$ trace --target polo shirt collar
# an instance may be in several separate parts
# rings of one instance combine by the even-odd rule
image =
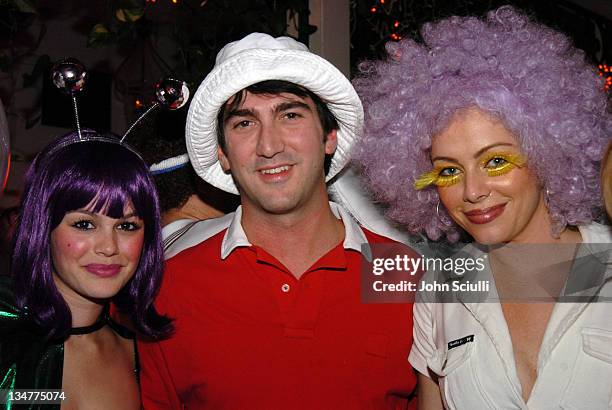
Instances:
[[[221,247],[221,258],[226,259],[233,250],[238,247],[249,247],[253,245],[248,240],[241,224],[242,212],[242,206],[240,205],[236,210],[229,226],[224,236]]]
[[[342,221],[345,229],[345,238],[343,244],[343,249],[349,249],[361,252],[362,244],[368,243],[366,236],[361,227],[355,222],[347,211],[339,205],[330,201],[329,204],[332,212],[336,217]],[[242,208],[240,205],[236,210],[229,226],[224,236],[221,247],[221,258],[225,259],[231,254],[233,250],[239,247],[248,247],[253,246],[248,240],[241,224],[242,212]]]

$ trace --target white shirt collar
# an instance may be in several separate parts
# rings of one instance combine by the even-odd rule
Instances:
[[[164,240],[174,233],[178,231],[188,225],[192,223],[198,221],[194,219],[180,219],[172,222],[162,227],[162,237]]]
[[[339,205],[330,201],[329,203],[331,210],[336,217],[342,221],[345,229],[345,238],[343,244],[344,249],[350,249],[361,252],[361,245],[368,243],[366,236],[360,226],[355,222],[347,211]],[[248,240],[241,224],[242,212],[242,207],[239,205],[234,214],[232,220],[224,236],[221,247],[221,259],[227,258],[232,251],[238,247],[247,247],[252,245]]]

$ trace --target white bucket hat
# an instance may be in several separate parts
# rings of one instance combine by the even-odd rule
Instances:
[[[233,95],[251,85],[265,80],[283,80],[302,86],[320,97],[337,119],[339,124],[337,149],[332,158],[330,169],[326,177],[326,181],[330,180],[347,164],[352,146],[356,139],[361,136],[363,124],[363,109],[360,99],[348,79],[328,61],[309,51],[306,46],[289,37],[272,38],[269,34],[253,33],[238,41],[227,44],[217,55],[215,66],[202,82],[194,96],[190,106],[186,122],[186,145],[193,167],[199,176],[212,185],[230,193],[239,194],[231,175],[223,171],[217,157],[217,116],[220,109]]]

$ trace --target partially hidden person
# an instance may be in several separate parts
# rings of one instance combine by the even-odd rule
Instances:
[[[129,143],[138,151],[149,167],[156,185],[161,209],[162,235],[164,242],[164,251],[167,258],[175,254],[174,248],[180,248],[181,237],[192,228],[197,221],[220,217],[234,210],[238,205],[238,196],[223,191],[203,181],[194,171],[188,156],[184,138],[186,107],[176,111],[160,110],[151,114],[130,134]]]
[[[0,276],[9,274],[11,251],[11,241],[13,230],[13,216],[18,207],[11,207],[0,211]],[[7,120],[2,102],[0,100],[0,197],[2,197],[3,193],[8,177],[10,162],[10,139]]]

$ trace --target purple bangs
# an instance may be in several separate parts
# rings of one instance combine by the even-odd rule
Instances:
[[[141,161],[136,154],[121,146],[106,142],[94,141],[85,143],[76,143],[65,147],[62,152],[56,153],[48,164],[46,171],[50,174],[58,176],[49,182],[50,195],[48,199],[52,230],[60,223],[65,213],[86,207],[89,211],[101,213],[116,219],[123,217],[126,207],[130,206],[141,219],[154,218],[154,210],[149,198],[156,196],[156,191],[151,189],[149,182],[150,178],[146,172],[146,167],[139,167]]]
[[[113,300],[118,308],[131,316],[134,325],[139,332],[153,338],[165,335],[169,329],[169,322],[154,311],[153,300],[161,283],[163,268],[163,256],[159,209],[156,190],[147,167],[138,154],[111,136],[101,136],[91,131],[83,131],[83,138],[88,141],[79,141],[75,133],[62,137],[48,146],[37,156],[27,173],[20,222],[16,233],[12,272],[14,277],[16,299],[19,306],[27,309],[47,332],[50,338],[62,338],[67,336],[71,326],[70,311],[55,286],[52,275],[53,268],[49,243],[51,233],[60,223],[67,212],[82,209],[101,213],[116,219],[123,217],[126,209],[131,206],[133,210],[145,223],[144,242],[138,267],[132,278]]]
[[[365,135],[356,145],[353,155],[375,200],[388,206],[387,216],[402,225],[411,233],[425,233],[432,241],[443,237],[452,242],[458,240],[461,231],[441,205],[436,213],[439,196],[434,186],[416,192],[413,186],[414,179],[431,169],[430,153],[432,137],[441,132],[459,110],[474,107],[500,120],[515,136],[542,186],[553,223],[553,235],[557,235],[568,225],[588,224],[601,213],[599,163],[606,145],[612,135],[612,116],[607,111],[607,102],[602,80],[594,67],[586,63],[583,51],[573,48],[567,36],[535,22],[512,7],[505,6],[488,13],[486,19],[455,16],[422,26],[423,45],[409,39],[387,44],[388,59],[384,61],[366,61],[361,64],[354,85],[363,101],[365,114]]]

